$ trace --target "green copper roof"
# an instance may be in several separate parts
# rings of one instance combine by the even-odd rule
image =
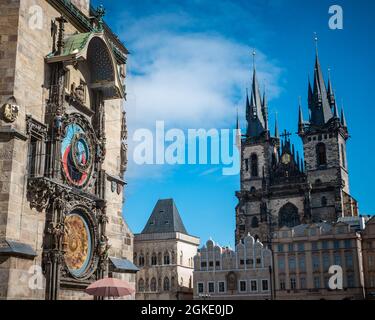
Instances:
[[[64,50],[63,51],[61,55],[61,56],[65,56],[76,53],[80,52],[85,46],[86,45],[89,38],[92,34],[93,33],[89,32],[87,33],[81,33],[74,35],[71,36],[65,40]]]

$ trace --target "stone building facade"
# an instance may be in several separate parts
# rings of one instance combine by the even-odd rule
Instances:
[[[193,275],[194,263],[193,259],[196,254],[199,243],[199,238],[189,235],[184,225],[173,199],[165,199],[157,202],[149,219],[145,227],[141,233],[135,235],[134,242],[134,260],[140,270],[137,274],[137,285],[136,300],[185,300],[192,299],[193,289]]]
[[[350,196],[346,143],[349,137],[344,110],[339,114],[330,78],[327,85],[324,80],[318,55],[316,55],[313,87],[309,82],[308,93],[309,121],[305,121],[303,117],[302,106],[299,107],[298,120],[298,132],[303,144],[303,156],[296,150],[290,139],[291,134],[286,131],[280,135],[277,122],[275,126],[275,134],[270,133],[267,98],[265,94],[261,97],[255,67],[253,73],[251,96],[246,98],[246,117],[248,125],[246,133],[241,142],[241,157],[240,190],[236,194],[238,201],[236,209],[236,229],[235,236],[237,244],[249,232],[268,246],[271,242],[273,232],[285,226],[292,227],[304,223],[312,223],[324,221],[331,222],[336,222],[339,217],[358,216],[357,202]]]
[[[124,108],[127,50],[117,37],[103,21],[105,10],[101,7],[96,10],[90,7],[89,0],[13,0],[0,2],[0,103],[1,107],[0,120],[0,299],[93,299],[82,291],[92,282],[108,274],[125,279],[134,285],[136,268],[132,265],[133,253],[133,235],[122,216],[124,181],[127,160],[126,150],[127,128]],[[40,277],[37,287],[29,285],[30,276]]]
[[[331,300],[359,300],[364,298],[363,292],[364,284],[362,261],[362,245],[360,233],[352,229],[348,224],[339,222],[334,224],[326,223],[306,224],[297,226],[293,228],[284,227],[273,234],[272,247],[274,255],[274,264],[275,298],[281,300],[292,300],[305,299],[318,300],[322,299]],[[329,286],[329,279],[333,274],[329,274],[330,267],[336,265],[342,268],[343,289],[331,290]]]
[[[207,241],[206,245],[200,249],[194,260],[194,299],[201,300],[211,299],[226,300],[272,300],[272,278],[271,274],[272,260],[272,252],[260,242],[250,235],[247,235],[236,247],[235,252],[228,247],[224,248],[216,244],[211,240]]]
[[[362,233],[362,244],[363,266],[364,277],[365,291],[365,295],[366,299],[370,299],[375,300],[375,217],[373,217],[367,222],[365,230]]]

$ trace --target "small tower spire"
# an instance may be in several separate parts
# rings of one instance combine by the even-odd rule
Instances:
[[[339,113],[338,108],[336,102],[334,102],[334,113],[333,117],[337,119],[341,119],[339,117]]]
[[[347,123],[345,115],[344,108],[343,104],[342,103],[341,112],[341,124],[345,127],[347,127]]]
[[[278,123],[277,114],[276,112],[275,125],[275,138],[279,138],[279,134]]]
[[[298,134],[300,135],[304,133],[304,122],[302,110],[301,101],[301,97],[299,97],[299,115],[298,119],[299,117],[298,124]]]
[[[335,96],[334,91],[332,86],[331,75],[331,70],[329,67],[328,72],[328,86],[327,95],[329,102],[329,103],[331,107],[335,105]]]
[[[262,102],[262,111],[264,119],[265,125],[265,131],[268,131],[269,127],[268,122],[268,107],[266,94],[266,90],[264,90]]]
[[[316,55],[318,58],[318,39],[319,41],[317,34],[317,32],[314,32],[314,39],[315,45]]]

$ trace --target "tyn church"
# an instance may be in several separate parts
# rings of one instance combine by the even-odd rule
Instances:
[[[303,158],[296,150],[290,139],[291,134],[286,131],[280,135],[276,120],[274,135],[270,133],[268,107],[266,93],[261,96],[255,66],[253,72],[251,95],[246,97],[246,109],[247,131],[241,142],[241,159],[240,190],[236,194],[239,202],[236,208],[236,244],[249,233],[257,236],[263,243],[270,244],[273,233],[284,226],[291,227],[306,223],[323,222],[335,222],[341,217],[358,216],[357,201],[350,195],[349,176],[346,153],[347,149],[346,145],[349,135],[344,110],[339,113],[330,77],[327,84],[324,79],[318,53],[316,55],[313,85],[308,82],[308,120],[304,120],[303,109],[300,102],[298,116],[298,134],[303,144]]]

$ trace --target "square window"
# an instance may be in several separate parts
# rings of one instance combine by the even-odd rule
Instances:
[[[300,252],[304,252],[305,250],[305,248],[304,243],[298,243],[298,251]]]
[[[209,267],[213,267],[214,263],[213,265],[213,261],[209,261]]]
[[[203,261],[205,262],[201,262],[201,268],[206,268],[207,266],[207,262]]]
[[[215,264],[216,267],[220,267],[220,261],[216,261]]]

